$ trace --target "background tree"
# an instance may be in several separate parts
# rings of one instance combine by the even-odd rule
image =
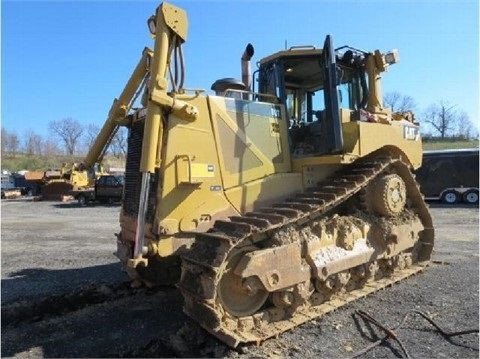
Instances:
[[[47,139],[45,142],[44,140],[42,152],[46,158],[47,157],[52,158],[52,157],[57,156],[62,153],[56,141],[50,140],[52,139]]]
[[[125,156],[126,156],[127,152],[128,131],[126,127],[120,126],[112,139],[110,146],[111,153],[116,157],[119,158]]]
[[[18,136],[15,132],[10,132],[6,130],[6,129],[2,127],[1,132],[1,144],[2,156],[10,156],[14,158],[16,155],[18,151],[20,146],[20,142]]]
[[[435,134],[442,139],[452,136],[458,136],[457,132],[460,127],[470,124],[468,116],[465,112],[456,109],[456,105],[452,105],[442,100],[439,103],[431,104],[424,113],[422,122],[429,124],[433,128]]]
[[[416,110],[417,106],[416,102],[411,96],[403,95],[398,92],[390,92],[385,94],[383,99],[384,107],[388,107],[392,109],[393,112],[403,112],[410,111],[414,112]]]
[[[98,125],[92,124],[88,124],[86,128],[85,135],[85,143],[87,150],[92,147],[92,146],[98,135],[100,131],[100,127]]]
[[[127,149],[127,141],[128,131],[124,126],[120,126],[117,131],[113,137],[108,147],[107,151],[117,158],[120,158],[126,155]],[[89,124],[86,128],[84,139],[85,139],[86,153],[92,147],[95,140],[97,139],[101,129],[98,125],[93,124]]]
[[[43,141],[41,136],[34,133],[33,131],[29,130],[30,131],[26,131],[23,137],[24,143],[24,152],[28,155],[41,155],[42,151]]]
[[[2,126],[1,129],[1,153],[3,157],[6,153],[7,141],[8,133],[6,129]]]
[[[459,111],[458,114],[458,120],[457,127],[456,131],[455,131],[460,139],[478,139],[479,134],[477,129],[473,124],[470,119],[468,115],[465,111]]]
[[[52,134],[60,139],[64,143],[67,155],[75,155],[75,150],[82,135],[83,131],[83,127],[78,121],[71,118],[66,118],[61,120],[54,120],[49,123],[49,129]]]

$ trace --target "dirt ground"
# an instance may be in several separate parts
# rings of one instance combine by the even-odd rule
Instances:
[[[94,205],[79,207],[75,203],[37,202],[26,200],[1,200],[1,287],[2,321],[1,357],[29,358],[48,357],[209,357],[244,358],[250,357],[346,358],[385,335],[374,326],[365,322],[355,311],[362,310],[372,315],[381,323],[390,328],[397,327],[406,312],[416,310],[426,314],[444,329],[451,331],[479,329],[479,207],[430,205],[436,229],[436,242],[432,265],[424,272],[344,307],[259,345],[243,345],[233,351],[203,331],[182,312],[182,297],[176,288],[131,289],[114,254],[116,245],[114,233],[118,231],[119,206]],[[478,334],[466,334],[449,338],[442,336],[425,320],[413,313],[396,332],[403,346],[412,358],[479,358]],[[359,358],[387,358],[406,357],[400,345],[391,339],[363,355]]]

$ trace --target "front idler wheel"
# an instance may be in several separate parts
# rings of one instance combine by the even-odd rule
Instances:
[[[226,312],[237,317],[243,317],[251,315],[258,311],[263,305],[268,298],[269,292],[265,290],[259,281],[254,278],[244,278],[234,273],[234,270],[244,255],[256,249],[255,247],[244,247],[244,248],[233,250],[229,257],[221,275],[217,290],[219,302]]]

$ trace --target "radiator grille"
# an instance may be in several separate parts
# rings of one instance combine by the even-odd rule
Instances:
[[[128,146],[125,174],[125,187],[123,207],[125,214],[135,218],[138,214],[141,185],[141,173],[139,169],[140,164],[145,120],[141,120],[133,123],[129,129]],[[149,202],[147,208],[146,222],[153,223],[155,208],[156,193],[158,182],[158,172],[156,172],[150,176],[150,181]]]

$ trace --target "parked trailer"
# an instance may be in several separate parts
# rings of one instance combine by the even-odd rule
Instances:
[[[419,169],[415,171],[416,177],[427,200],[440,200],[445,203],[450,204],[461,202],[469,204],[478,204],[479,200],[479,148],[473,149],[440,150],[428,151],[424,151],[422,165]]]

